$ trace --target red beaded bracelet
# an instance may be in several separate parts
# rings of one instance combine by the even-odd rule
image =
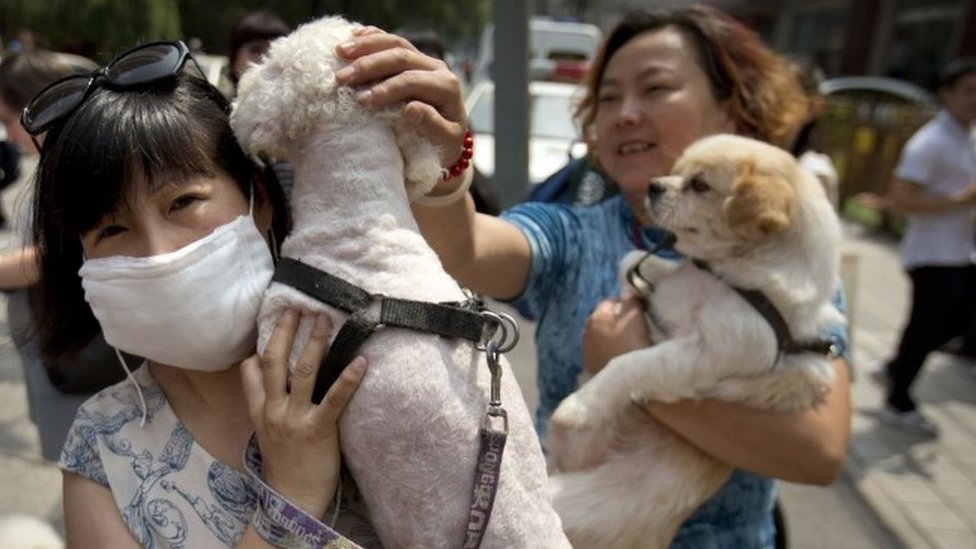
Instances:
[[[463,149],[459,158],[450,168],[442,169],[442,180],[446,181],[460,175],[470,164],[470,160],[473,155],[473,137],[469,128],[465,133],[462,143]]]

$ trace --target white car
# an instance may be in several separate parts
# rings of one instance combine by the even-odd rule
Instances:
[[[578,22],[558,21],[540,17],[532,17],[529,22],[528,44],[530,73],[535,74],[541,71],[551,71],[557,63],[568,61],[591,61],[595,56],[602,38],[602,33],[596,25]],[[478,54],[475,64],[472,82],[478,82],[484,79],[492,80],[491,72],[493,55],[493,44],[494,24],[487,24],[481,37]]]
[[[580,139],[573,118],[577,95],[582,91],[578,85],[560,82],[531,81],[529,86],[529,183],[533,185],[541,182],[568,163],[572,159],[586,155],[586,145]],[[465,104],[474,141],[473,162],[476,169],[483,176],[491,178],[495,172],[494,145],[494,83],[484,79],[476,85],[468,95]]]

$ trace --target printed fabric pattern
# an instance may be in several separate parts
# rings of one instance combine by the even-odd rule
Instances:
[[[575,208],[559,204],[527,203],[518,205],[503,213],[502,217],[516,226],[527,236],[531,247],[532,263],[526,288],[517,301],[538,319],[536,334],[540,402],[536,411],[536,429],[545,441],[546,423],[557,405],[577,387],[577,379],[582,370],[581,349],[582,334],[587,318],[601,300],[619,295],[620,289],[616,268],[625,254],[635,249],[633,230],[635,219],[623,197],[619,195],[591,207]],[[770,513],[775,499],[774,480],[736,470],[719,492],[686,521],[673,542],[672,547],[703,548],[772,548],[775,531]],[[641,248],[650,249],[664,236],[660,230],[646,229],[637,235]],[[845,326],[839,326],[825,334],[846,354],[847,333]],[[836,304],[843,310],[843,291],[837,294]]]
[[[146,366],[142,366],[132,374],[141,387],[148,407],[148,416],[144,427],[140,427],[142,415],[138,394],[130,381],[123,381],[99,392],[80,407],[61,454],[60,468],[79,474],[110,488],[125,523],[140,546],[151,549],[231,547],[240,539],[251,520],[258,503],[258,492],[251,478],[214,458],[194,440],[175,415]],[[351,547],[355,545],[340,536],[330,547]]]

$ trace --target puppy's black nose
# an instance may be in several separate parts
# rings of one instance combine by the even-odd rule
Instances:
[[[654,201],[662,196],[666,191],[665,185],[660,182],[656,180],[652,180],[648,188],[648,198],[652,201]]]

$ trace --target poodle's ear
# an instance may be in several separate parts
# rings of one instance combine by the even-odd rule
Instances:
[[[230,125],[242,149],[252,158],[269,157],[274,160],[284,160],[285,152],[284,148],[287,130],[285,124],[288,119],[285,113],[277,112],[284,103],[280,98],[275,96],[280,87],[275,85],[282,76],[276,66],[265,63],[252,67],[243,73],[240,79],[230,118]]]
[[[437,184],[441,176],[440,156],[437,149],[415,129],[400,119],[399,114],[393,123],[393,127],[397,141],[404,163],[404,174],[408,196],[412,198],[426,194]]]
[[[740,164],[732,189],[732,194],[724,203],[724,214],[727,222],[730,227],[745,234],[768,236],[784,231],[791,225],[796,197],[794,190],[785,177],[778,173],[761,173],[756,170],[755,161],[751,159]]]

